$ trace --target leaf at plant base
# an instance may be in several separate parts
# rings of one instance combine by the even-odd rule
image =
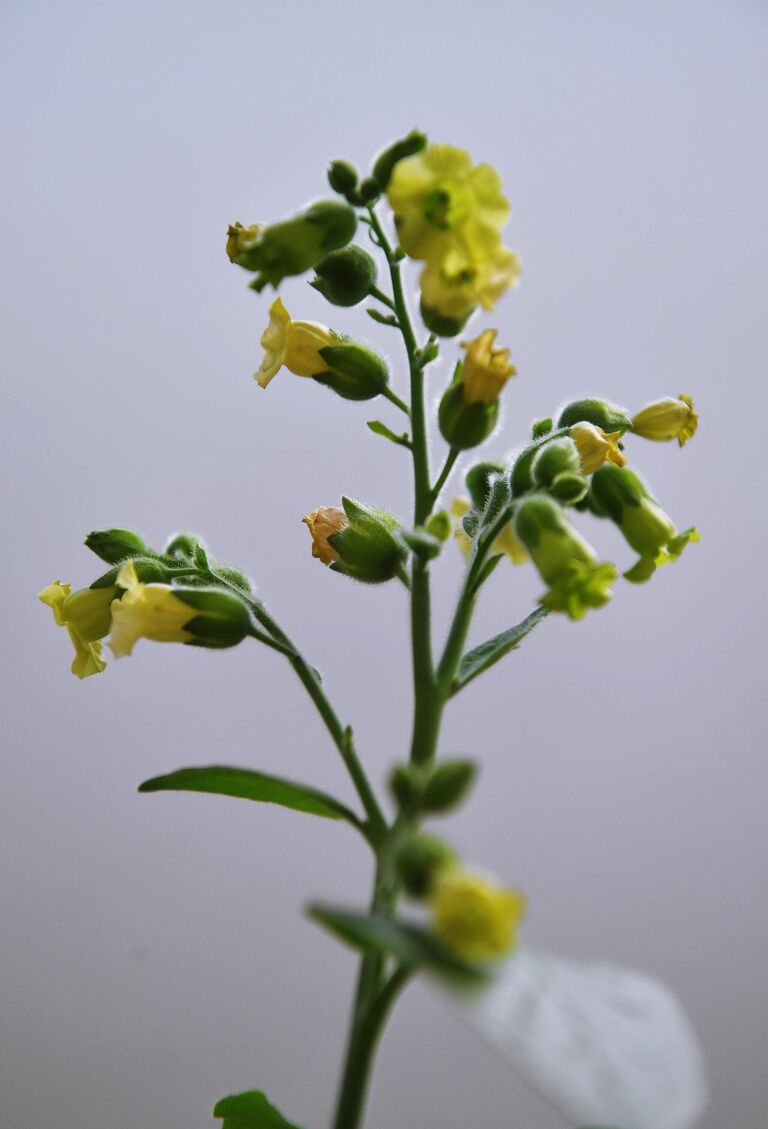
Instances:
[[[451,693],[454,694],[516,647],[549,613],[548,609],[537,608],[519,624],[495,636],[476,647],[463,656]]]
[[[307,786],[278,777],[246,769],[228,766],[215,765],[211,766],[186,768],[147,780],[139,786],[139,792],[146,793],[162,791],[188,791],[230,796],[279,805],[290,809],[331,819],[344,819],[359,827],[360,821],[351,811],[333,797]]]
[[[296,1124],[285,1119],[276,1108],[272,1106],[262,1091],[250,1091],[224,1098],[216,1104],[212,1116],[223,1119],[222,1129],[301,1129]]]
[[[375,915],[367,915],[334,907],[315,905],[308,908],[308,915],[343,941],[359,949],[395,957],[402,964],[413,969],[424,968],[450,979],[481,981],[488,975],[485,968],[465,961],[451,953],[435,936],[420,926],[400,922]]]

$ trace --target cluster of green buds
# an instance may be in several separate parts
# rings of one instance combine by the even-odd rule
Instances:
[[[466,482],[471,500],[457,499],[452,511],[459,520],[455,535],[467,555],[485,528],[494,525],[495,537],[491,553],[508,555],[516,564],[530,557],[548,587],[540,602],[546,608],[579,620],[589,609],[603,607],[612,596],[611,585],[619,573],[612,563],[599,560],[594,550],[577,530],[565,511],[570,507],[613,521],[640,559],[623,576],[634,583],[647,581],[659,565],[677,559],[688,543],[699,539],[693,527],[680,533],[639,476],[629,468],[623,442],[628,435],[660,441],[678,440],[682,446],[695,432],[698,420],[689,396],[656,401],[634,414],[598,398],[573,401],[562,409],[555,424],[552,419],[537,420],[533,426],[531,440],[516,457],[509,471],[501,464],[479,463],[468,472]],[[503,525],[487,512],[494,481],[497,495],[503,481],[509,498],[502,508]]]
[[[210,561],[200,541],[188,535],[176,535],[161,553],[152,549],[132,530],[117,528],[91,532],[84,542],[101,560],[113,566],[86,588],[73,591],[70,585],[56,580],[41,591],[38,598],[52,609],[56,624],[66,628],[75,650],[71,671],[82,679],[105,669],[102,640],[106,639],[115,658],[130,654],[137,640],[143,638],[158,642],[173,642],[216,649],[235,646],[254,631],[247,601],[251,593],[250,582],[240,570]]]

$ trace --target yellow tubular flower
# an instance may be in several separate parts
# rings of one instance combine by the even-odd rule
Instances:
[[[458,867],[452,867],[438,873],[429,901],[435,931],[446,946],[467,960],[491,960],[505,956],[516,945],[518,928],[525,911],[526,899],[520,891],[507,889],[485,878]]]
[[[116,658],[131,654],[134,645],[140,637],[159,642],[188,642],[194,638],[192,633],[184,630],[185,625],[197,615],[196,611],[177,597],[170,585],[155,583],[146,584],[139,581],[133,561],[128,561],[121,566],[116,583],[125,590],[121,599],[115,602],[112,608],[112,627],[108,645]]]
[[[340,338],[328,328],[317,323],[302,321],[293,321],[279,297],[272,304],[269,311],[270,318],[269,323],[261,338],[265,354],[259,369],[254,375],[260,387],[265,388],[283,365],[297,376],[309,377],[328,371],[328,366],[319,354],[320,348],[340,344]]]
[[[598,426],[582,421],[572,426],[569,433],[577,448],[581,464],[581,473],[587,477],[597,471],[607,461],[619,467],[626,465],[627,458],[617,445],[622,433],[618,432],[607,434]]]
[[[677,439],[681,447],[697,433],[698,417],[691,397],[681,393],[677,399],[668,397],[648,405],[632,418],[632,429],[634,433],[644,438],[657,441],[666,441]]]
[[[111,619],[110,606],[117,590],[113,587],[98,589],[81,589],[72,594],[70,585],[57,581],[40,591],[38,599],[53,610],[55,622],[60,626],[66,627],[75,650],[75,657],[71,666],[72,673],[81,679],[105,670],[106,662],[101,658],[102,646],[99,640],[109,632]]]
[[[387,194],[394,213],[400,245],[410,257],[440,263],[450,251],[457,251],[471,264],[492,259],[498,248],[500,233],[509,216],[509,203],[502,194],[499,174],[488,164],[474,166],[467,151],[447,145],[434,144],[396,164]]]
[[[425,305],[444,317],[460,320],[466,317],[479,305],[488,310],[493,310],[496,303],[507,289],[518,284],[522,268],[520,258],[516,253],[500,245],[491,259],[473,264],[456,251],[449,252],[445,259],[428,263],[423,270],[420,281],[421,296]]]
[[[312,556],[327,566],[340,560],[339,553],[328,543],[328,537],[339,532],[348,525],[348,518],[343,510],[335,507],[320,507],[301,519],[308,526],[312,539]]]
[[[509,362],[509,350],[493,347],[497,331],[492,329],[484,330],[475,340],[460,343],[468,352],[463,364],[461,378],[465,403],[470,404],[479,402],[489,405],[496,403],[501,391],[509,378],[517,372],[514,365]]]

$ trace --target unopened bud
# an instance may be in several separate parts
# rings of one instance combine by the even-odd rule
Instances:
[[[677,399],[669,397],[652,403],[648,405],[632,417],[632,431],[643,438],[658,441],[678,440],[681,447],[695,434],[698,424],[698,416],[694,409],[693,401],[689,395],[681,394]]]
[[[558,428],[569,428],[582,421],[593,424],[607,433],[617,432],[621,435],[632,427],[632,422],[625,410],[602,400],[591,398],[571,402],[561,411],[557,424]]]
[[[315,267],[316,275],[310,284],[330,302],[335,305],[345,307],[353,306],[365,299],[375,285],[377,277],[377,270],[375,260],[365,249],[357,245],[351,245],[324,257]]]
[[[387,188],[395,166],[402,159],[415,154],[424,149],[427,143],[427,135],[414,129],[405,137],[395,142],[380,153],[373,164],[372,176],[378,184],[380,190],[383,191]]]
[[[115,564],[131,556],[141,555],[152,553],[139,534],[132,530],[117,528],[90,532],[85,539],[85,545],[106,563]]]
[[[357,185],[358,179],[357,171],[352,164],[344,160],[334,160],[330,165],[328,171],[328,181],[332,189],[338,193],[345,196],[354,191]]]
[[[440,872],[455,865],[456,854],[449,845],[436,837],[421,833],[410,837],[398,845],[394,853],[394,863],[396,872],[406,891],[413,898],[419,900],[429,896]]]
[[[388,383],[389,373],[386,363],[376,352],[366,346],[352,342],[342,342],[338,344],[329,345],[319,349],[319,354],[324,363],[325,370],[314,375],[316,381],[330,388],[345,399],[356,401],[368,400],[380,394]]]

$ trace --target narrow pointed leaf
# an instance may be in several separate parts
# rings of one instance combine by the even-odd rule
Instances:
[[[525,636],[549,614],[548,609],[538,608],[517,625],[484,642],[470,651],[462,658],[457,676],[450,693],[455,694],[476,677],[493,665],[512,650],[516,648]]]
[[[230,796],[279,805],[290,809],[331,819],[344,819],[358,827],[360,823],[356,815],[333,797],[308,786],[277,777],[246,769],[228,766],[215,765],[202,767],[184,768],[172,773],[147,780],[139,786],[139,792],[146,793],[164,791],[188,791]]]
[[[412,446],[410,439],[406,433],[398,435],[382,422],[377,420],[369,420],[366,425],[373,433],[385,438],[396,444],[409,448]]]
[[[422,927],[397,921],[374,915],[367,915],[328,906],[316,905],[308,908],[308,915],[344,942],[358,949],[395,957],[401,964],[413,968],[423,968],[454,979],[483,979],[486,975],[485,968],[465,961],[451,953],[435,936]]]
[[[271,1105],[264,1093],[260,1091],[251,1091],[219,1100],[213,1111],[213,1117],[223,1119],[222,1129],[301,1129],[296,1124],[285,1119],[275,1107]]]

